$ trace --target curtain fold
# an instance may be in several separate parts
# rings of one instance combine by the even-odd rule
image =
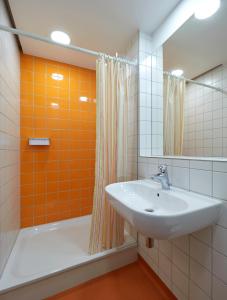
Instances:
[[[185,85],[185,81],[183,78],[179,78],[172,76],[166,73],[164,76],[164,155],[182,155],[183,147],[184,122],[184,107]]]
[[[118,61],[114,61],[108,58],[100,57],[96,63],[96,74],[97,78],[96,83],[97,88],[96,115],[96,153],[95,184],[93,202],[92,222],[90,236],[89,253],[92,254],[121,245],[124,241],[124,220],[112,207],[109,203],[105,191],[105,186],[111,183],[133,179],[136,160],[133,163],[132,152],[135,148],[136,138],[136,122],[135,83],[135,68],[127,64]]]

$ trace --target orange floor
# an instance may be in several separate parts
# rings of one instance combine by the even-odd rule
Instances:
[[[129,265],[86,283],[50,298],[47,299],[52,300],[89,300],[93,299],[98,300],[160,300],[174,300],[176,299],[171,293],[145,263],[140,258],[137,262]]]

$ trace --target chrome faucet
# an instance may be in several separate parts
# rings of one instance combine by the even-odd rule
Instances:
[[[168,173],[167,169],[167,165],[159,165],[159,173],[156,174],[151,177],[154,181],[159,182],[161,183],[162,189],[167,190],[171,189],[170,188],[170,184],[171,185],[169,181]]]

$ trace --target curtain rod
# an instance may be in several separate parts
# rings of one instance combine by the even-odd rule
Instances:
[[[59,46],[65,48],[75,51],[88,54],[94,56],[102,56],[107,57],[114,60],[126,63],[132,65],[137,65],[137,63],[133,61],[126,59],[118,57],[108,55],[104,53],[91,50],[72,45],[67,45],[56,42],[51,40],[50,38],[44,37],[18,29],[13,28],[3,25],[0,24],[0,30],[1,30],[12,33],[12,34],[19,35],[34,39],[40,41],[45,42],[50,44]]]
[[[195,80],[188,79],[182,76],[176,76],[170,73],[171,72],[163,71],[163,74],[169,75],[174,77],[177,78],[183,79],[187,82],[193,83],[197,85],[213,89],[217,91],[227,95],[227,91],[224,90],[220,88],[210,85],[200,82],[199,82]]]

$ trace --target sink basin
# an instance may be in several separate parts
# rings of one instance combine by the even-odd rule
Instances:
[[[108,185],[105,189],[111,204],[117,211],[121,215],[134,226],[136,230],[148,237],[159,239],[169,239],[188,234],[206,227],[216,222],[218,218],[220,209],[223,201],[216,199],[173,187],[169,190],[162,190],[160,184],[150,180],[137,180],[139,181],[122,182]]]

